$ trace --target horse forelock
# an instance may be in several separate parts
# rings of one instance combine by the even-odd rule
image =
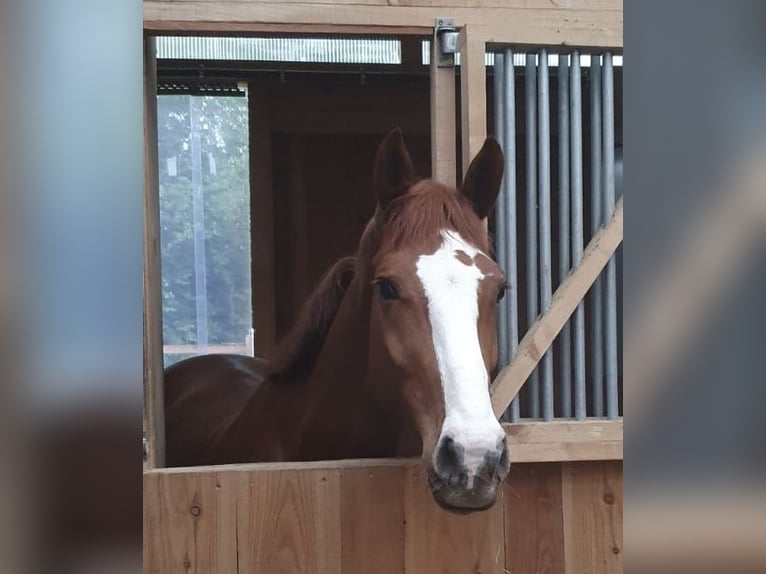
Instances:
[[[410,187],[408,191],[395,199],[385,209],[378,212],[375,219],[379,239],[394,249],[400,249],[410,245],[420,245],[432,240],[441,238],[441,233],[445,230],[454,231],[477,248],[485,252],[490,252],[489,240],[485,227],[474,211],[470,201],[460,193],[454,189],[430,180],[421,180]]]

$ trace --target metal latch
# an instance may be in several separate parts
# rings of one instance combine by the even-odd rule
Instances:
[[[437,67],[453,67],[455,64],[455,54],[458,50],[458,46],[459,34],[452,18],[437,18],[434,33],[434,41],[436,41],[438,58]]]

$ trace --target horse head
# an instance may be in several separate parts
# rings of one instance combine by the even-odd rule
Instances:
[[[430,180],[417,180],[400,130],[393,131],[384,139],[377,153],[374,178],[377,208],[360,244],[359,269],[367,284],[370,313],[369,370],[380,392],[393,396],[421,438],[422,454],[435,500],[446,509],[469,512],[493,505],[497,490],[509,471],[510,463],[505,433],[493,412],[488,387],[497,365],[496,309],[507,288],[504,274],[492,258],[490,243],[484,221],[495,204],[503,174],[503,154],[495,139],[488,138],[467,171],[459,190]]]

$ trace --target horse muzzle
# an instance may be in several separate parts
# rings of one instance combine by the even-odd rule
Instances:
[[[445,437],[439,442],[428,473],[429,485],[435,500],[442,507],[453,512],[466,513],[488,509],[495,503],[498,487],[505,479],[510,469],[510,461],[507,443],[504,437],[494,448],[485,451],[478,464],[469,464],[471,459],[475,460],[477,456],[467,457],[464,447],[449,437]]]

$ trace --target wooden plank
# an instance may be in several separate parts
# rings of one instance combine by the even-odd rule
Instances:
[[[245,2],[227,0],[173,1],[144,1],[144,28],[159,33],[219,33],[224,31],[234,33],[300,33],[411,34],[430,35],[436,17],[451,16],[459,27],[466,25],[485,27],[484,31],[477,33],[488,41],[551,45],[594,46],[617,48],[622,46],[622,8],[602,9],[589,2],[584,7],[554,7],[540,0],[526,7],[506,6],[476,8],[471,6],[419,6],[294,3],[252,0]]]
[[[622,10],[622,0],[571,0],[567,2],[558,2],[554,3],[549,0],[279,0],[284,4],[355,6],[388,6],[413,7],[464,8],[510,8],[540,10],[550,10],[562,7],[562,4],[581,10]],[[233,0],[242,2],[257,3],[262,0]],[[160,2],[176,2],[179,0],[156,0]],[[189,0],[199,2],[204,2],[209,0]]]
[[[588,463],[562,463],[562,501],[564,532],[565,574],[610,574],[623,571],[622,521],[623,517],[622,472],[622,463],[612,461]]]
[[[143,532],[144,574],[190,574],[225,573],[237,571],[237,486],[236,475],[213,472],[172,475],[149,473],[144,475],[144,525]]]
[[[532,422],[504,424],[511,450],[513,463],[591,460],[622,460],[623,421],[587,420],[580,421]],[[152,472],[163,474],[176,474],[212,472],[222,470],[241,472],[294,470],[361,469],[378,469],[402,466],[417,466],[422,464],[419,458],[387,458],[383,459],[352,459],[331,461],[259,463],[212,466],[161,468]]]
[[[503,531],[503,492],[498,493],[498,503],[487,511],[462,516],[446,512],[435,503],[426,483],[425,470],[420,465],[408,467],[405,488],[405,572],[421,574],[464,574],[468,572],[480,572],[484,574],[504,574],[505,550]]]
[[[461,71],[460,75],[461,93],[461,115],[462,173],[464,177],[472,160],[482,147],[487,135],[485,43],[483,37],[474,32],[474,28],[466,25],[461,33],[462,46],[460,51],[461,59]]]
[[[449,186],[456,187],[457,166],[456,149],[456,88],[455,69],[451,67],[437,67],[437,42],[432,38],[431,46],[432,50],[430,64],[430,119],[432,179]]]
[[[597,460],[623,460],[623,420],[609,421],[559,421],[504,424],[510,447],[512,462],[592,461]]]
[[[144,130],[144,167],[143,212],[144,227],[143,250],[143,375],[144,392],[143,426],[146,442],[146,455],[145,464],[149,469],[164,466],[165,443],[163,367],[161,267],[157,117],[155,40],[147,36],[144,41],[144,110],[143,114]]]
[[[623,420],[589,419],[584,421],[566,420],[556,420],[549,422],[530,422],[508,423],[503,424],[509,441],[513,444],[528,444],[532,445],[541,443],[574,442],[622,441],[623,437]]]
[[[482,21],[477,32],[483,36],[487,44],[494,46],[513,44],[517,46],[538,47],[557,46],[612,49],[621,52],[623,44],[623,10],[585,11],[579,10],[569,14],[565,21],[554,27],[545,27],[544,22],[536,22],[534,18],[528,18],[526,22],[511,18]],[[547,13],[543,11],[537,11],[536,15],[544,18]]]
[[[247,469],[217,466],[216,470],[173,472],[161,469],[144,473],[144,570],[148,573],[250,572],[301,573],[414,572],[420,574],[535,572],[597,573],[622,571],[622,471],[621,462],[514,465],[496,504],[491,510],[464,516],[447,513],[433,502],[420,461],[388,462],[384,465],[356,460],[364,465],[342,468],[342,462],[323,469],[309,463],[305,469],[267,469],[268,465],[252,465]]]
[[[574,8],[578,10],[622,10],[622,0],[574,0],[553,2],[549,0],[340,0],[344,2],[354,3],[361,2],[374,2],[378,1],[401,6],[417,7],[464,8],[484,9],[489,8],[508,8],[538,10],[552,10],[563,7]],[[308,0],[312,2],[334,2],[338,0]],[[287,0],[291,1],[307,1],[305,0]]]
[[[248,354],[248,348],[246,344],[221,344],[219,345],[208,345],[206,348],[206,354]],[[176,355],[181,354],[196,354],[198,350],[197,346],[193,344],[188,344],[184,345],[163,345],[163,353],[166,354]]]
[[[250,155],[252,288],[253,323],[255,330],[255,348],[257,356],[268,355],[276,346],[276,303],[274,225],[274,208],[272,174],[272,153],[271,146],[272,136],[270,100],[264,91],[251,83],[248,90],[250,131],[249,135]]]
[[[340,474],[338,470],[312,470],[250,473],[246,484],[248,493],[241,499],[237,523],[239,550],[237,572],[267,572],[271,574],[296,574],[335,573],[341,570]]]
[[[506,410],[540,360],[587,292],[621,242],[623,235],[623,202],[622,197],[618,202],[612,218],[592,239],[585,250],[581,263],[560,285],[554,294],[549,307],[545,314],[538,318],[523,337],[513,361],[500,372],[491,386],[493,408],[498,417]]]
[[[504,501],[505,523],[506,567],[508,572],[521,574],[539,572],[562,573],[565,569],[564,560],[561,465],[557,463],[552,464],[514,465],[505,484]]]
[[[623,460],[623,440],[610,441],[587,442],[581,443],[574,442],[568,443],[550,443],[511,445],[511,460],[515,462],[531,463],[542,462],[571,461]]]
[[[349,574],[368,572],[392,573],[404,572],[404,489],[406,468],[400,465],[375,468],[345,468],[341,472],[342,572]]]

